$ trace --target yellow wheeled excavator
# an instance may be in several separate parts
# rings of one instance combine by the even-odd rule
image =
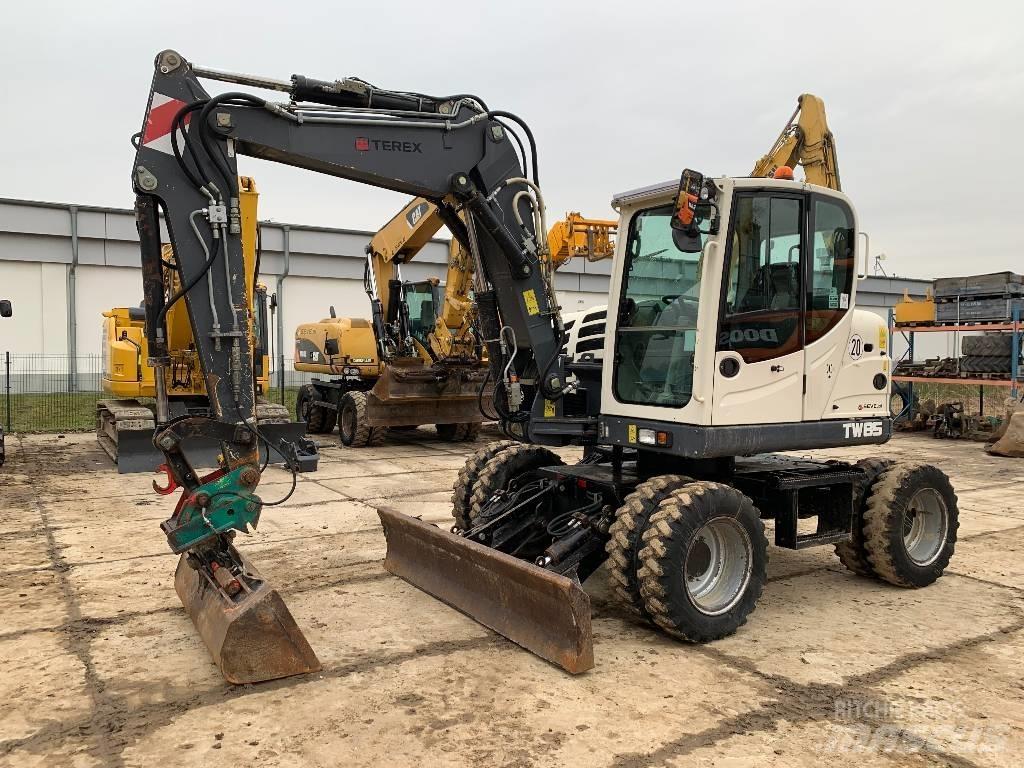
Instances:
[[[415,198],[374,235],[366,249],[365,287],[370,300],[372,320],[332,316],[296,327],[294,367],[298,371],[326,374],[332,378],[316,378],[299,390],[296,408],[312,432],[329,433],[337,422],[343,445],[359,447],[382,443],[389,428],[413,428],[421,424],[435,424],[439,436],[450,441],[474,440],[490,402],[490,388],[485,388],[486,366],[474,328],[471,298],[472,266],[463,249],[455,239],[450,242],[445,285],[435,278],[414,282],[402,280],[401,265],[410,262],[444,225],[436,205],[422,198]]]
[[[711,177],[687,168],[679,179],[621,193],[612,202],[619,215],[603,361],[571,361],[560,351],[566,339],[545,247],[537,148],[525,120],[464,93],[442,96],[378,88],[360,78],[320,81],[296,75],[287,81],[198,67],[170,49],[158,55],[132,170],[140,233],[151,360],[167,366],[158,206],[166,212],[177,268],[187,289],[209,274],[214,289],[185,294],[213,410],[210,416],[168,421],[166,397],[158,391],[156,444],[164,453],[172,480],[185,488],[173,515],[160,526],[180,560],[174,583],[208,646],[228,679],[253,681],[316,669],[315,657],[278,597],[234,545],[235,533],[255,525],[265,504],[255,492],[261,477],[250,349],[213,328],[215,306],[228,318],[239,304],[240,230],[235,212],[238,158],[253,156],[428,199],[473,261],[474,327],[486,348],[497,416],[523,440],[494,442],[470,456],[455,485],[452,532],[384,508],[379,511],[387,541],[385,568],[573,673],[594,665],[589,600],[581,584],[606,561],[617,593],[641,617],[683,641],[706,642],[731,634],[745,623],[765,588],[767,553],[764,518],[774,519],[774,543],[788,549],[850,541],[863,573],[905,588],[924,587],[940,577],[954,552],[958,502],[946,475],[925,463],[827,462],[766,453],[882,444],[890,438],[888,331],[877,315],[856,309],[857,265],[868,258],[852,201],[837,190],[784,178]],[[219,471],[199,478],[180,447],[184,436],[198,433],[222,439]],[[248,90],[209,95],[200,78],[287,93],[287,101],[273,102]],[[549,447],[582,445],[583,459],[568,465]],[[297,470],[302,465],[300,446],[280,445]],[[188,234],[195,216],[202,216],[198,239]]]
[[[408,428],[434,422],[439,436],[450,441],[474,440],[485,412],[491,410],[491,389],[479,392],[486,377],[486,358],[473,325],[475,316],[472,300],[473,265],[466,250],[455,238],[450,240],[445,284],[434,278],[413,282],[402,280],[401,265],[410,262],[444,225],[436,205],[423,198],[415,198],[374,235],[366,250],[365,287],[371,303],[372,320],[336,316],[332,307],[332,316],[296,327],[294,366],[297,371],[328,375],[332,378],[316,378],[299,390],[296,411],[312,433],[330,433],[338,422],[343,444],[351,446],[375,445],[383,441],[388,428]],[[551,227],[546,240],[552,269],[557,269],[574,257],[597,261],[612,257],[616,222],[586,218],[574,211]]]
[[[146,364],[149,352],[145,329],[145,310],[141,307],[118,307],[103,313],[102,388],[111,397],[97,401],[97,441],[115,462],[120,473],[151,472],[162,462],[160,451],[154,446],[155,413],[153,407],[142,402],[139,398],[155,398],[157,390],[153,369]],[[287,407],[267,402],[265,396],[269,378],[269,359],[267,353],[267,296],[265,287],[258,282],[258,192],[253,178],[239,178],[239,204],[242,232],[242,247],[249,304],[247,314],[248,335],[253,354],[254,374],[257,392],[257,420],[264,433],[293,440],[302,437],[306,429],[303,424],[291,421]],[[167,340],[170,362],[164,373],[164,384],[171,416],[207,413],[210,409],[205,380],[201,374],[191,326],[183,304],[176,304],[167,311]],[[204,466],[215,466],[221,448],[217,441],[194,438],[189,444],[196,462]],[[169,268],[166,273],[165,294],[170,297],[181,288],[177,271]],[[169,265],[174,265],[175,257],[171,246],[163,245],[160,256]]]

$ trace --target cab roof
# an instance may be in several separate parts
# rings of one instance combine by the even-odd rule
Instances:
[[[672,199],[679,187],[679,180],[675,179],[619,193],[612,197],[611,206],[616,210],[625,206],[630,206],[667,197]],[[843,197],[842,193],[827,188],[801,181],[752,177],[711,177],[717,181],[729,181],[739,187],[773,188],[784,190],[810,190]]]

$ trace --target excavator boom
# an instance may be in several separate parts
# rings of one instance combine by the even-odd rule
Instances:
[[[799,98],[797,107],[770,151],[758,161],[750,175],[754,177],[772,177],[780,167],[794,168],[797,164],[803,166],[806,182],[840,191],[841,185],[834,138],[827,124],[824,101],[813,94],[802,94]]]

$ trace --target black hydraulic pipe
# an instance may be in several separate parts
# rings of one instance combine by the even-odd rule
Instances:
[[[135,199],[136,222],[140,240],[143,287],[146,320],[145,328],[150,358],[157,360],[168,360],[166,336],[166,330],[161,319],[165,303],[164,283],[162,271],[160,225],[156,201],[153,196],[138,194]]]

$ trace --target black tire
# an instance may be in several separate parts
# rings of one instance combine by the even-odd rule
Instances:
[[[912,463],[897,463],[883,472],[873,486],[864,515],[864,544],[868,559],[878,577],[893,585],[910,588],[919,588],[931,584],[941,576],[954,552],[958,527],[957,499],[947,475],[933,465]]]
[[[439,437],[448,442],[463,442],[475,440],[479,432],[480,423],[469,423],[439,424],[435,425]]]
[[[481,471],[488,462],[504,451],[520,444],[517,440],[505,440],[490,443],[475,452],[468,457],[454,484],[452,500],[455,526],[462,530],[470,528],[470,516],[469,511],[473,493],[480,476]]]
[[[960,371],[967,373],[1002,373],[1009,374],[1011,371],[1011,359],[1009,355],[1005,356],[991,356],[974,355],[962,357],[960,361]]]
[[[329,433],[333,430],[338,414],[333,410],[313,404],[321,399],[319,393],[313,385],[306,384],[300,388],[297,396],[296,411],[298,419],[306,422],[307,432],[311,434],[324,434]]]
[[[339,413],[339,430],[341,434],[341,441],[345,446],[354,447],[370,447],[382,444],[386,436],[387,427],[370,427],[367,422],[367,397],[366,392],[348,392],[342,398]]]
[[[506,489],[513,480],[524,478],[542,467],[549,466],[564,465],[564,461],[556,454],[542,446],[518,443],[508,449],[500,451],[484,465],[473,488],[466,516],[468,524],[466,528],[471,528],[483,508],[496,492]]]
[[[767,541],[758,511],[750,499],[732,487],[717,483],[701,481],[688,484],[675,491],[658,506],[642,535],[643,546],[639,555],[641,562],[638,578],[645,609],[652,620],[669,635],[691,642],[708,642],[735,633],[754,609],[766,583]],[[705,568],[697,577],[709,574],[725,575],[735,589],[722,589],[722,605],[715,604],[716,591],[699,596],[689,586],[693,566]],[[716,567],[707,538],[715,538],[715,530],[728,532],[724,538],[734,537],[734,542],[721,545],[731,550],[731,566]]]
[[[854,518],[849,541],[837,543],[834,548],[835,553],[845,567],[858,575],[870,578],[877,577],[867,555],[864,545],[864,515],[871,489],[881,474],[893,464],[893,460],[877,458],[867,458],[857,462],[857,466],[864,470],[864,476],[854,484]]]
[[[1009,358],[1012,352],[1012,334],[1006,333],[988,333],[978,336],[966,336],[962,338],[961,355],[966,356],[979,356]]]
[[[649,618],[644,607],[637,576],[642,534],[652,513],[672,492],[693,481],[693,478],[681,475],[662,475],[651,478],[640,484],[625,498],[622,506],[617,510],[615,519],[609,529],[610,538],[606,545],[608,571],[613,590],[626,606],[639,616]]]

